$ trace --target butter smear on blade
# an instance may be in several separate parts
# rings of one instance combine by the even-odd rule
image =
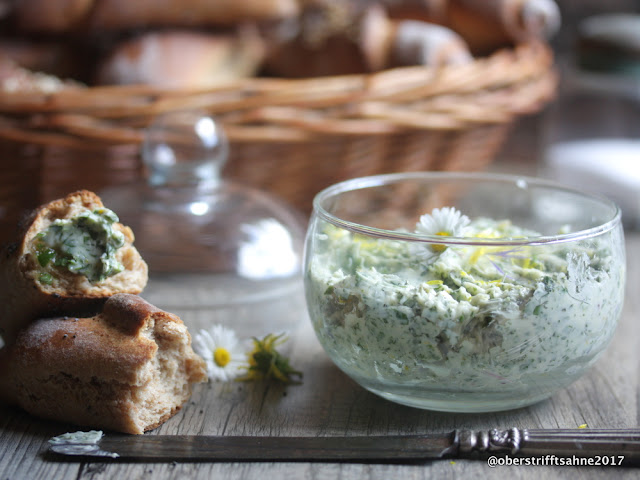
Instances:
[[[99,443],[104,436],[102,431],[91,430],[87,432],[79,431],[71,433],[67,433],[54,437],[49,440],[49,444],[52,451],[66,455],[88,455],[115,458],[120,456],[116,453],[100,450]]]

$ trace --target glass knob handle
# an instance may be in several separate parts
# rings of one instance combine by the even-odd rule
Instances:
[[[198,111],[171,112],[157,117],[145,130],[141,154],[146,169],[148,183],[153,186],[191,186],[205,184],[209,186],[220,182],[220,173],[229,156],[229,143],[223,128],[214,118]]]

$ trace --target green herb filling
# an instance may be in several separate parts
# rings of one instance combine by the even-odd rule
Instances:
[[[59,219],[55,221],[44,231],[37,235],[35,243],[37,260],[40,266],[44,268],[53,266],[66,269],[70,272],[86,276],[89,281],[93,283],[99,282],[124,270],[124,266],[116,259],[117,250],[125,244],[125,236],[119,231],[114,229],[113,225],[118,221],[117,215],[109,209],[101,208],[93,211],[86,211],[70,219]],[[48,271],[41,273],[39,277],[40,283],[51,284],[53,280],[54,269],[48,268]]]

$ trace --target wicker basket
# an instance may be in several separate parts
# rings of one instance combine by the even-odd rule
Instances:
[[[142,169],[138,151],[144,129],[158,114],[190,108],[205,110],[222,121],[231,142],[231,157],[224,173],[225,177],[275,193],[305,212],[310,212],[313,195],[331,183],[351,177],[397,171],[424,170],[479,170],[492,160],[516,116],[537,111],[554,95],[556,83],[552,53],[547,45],[535,43],[502,50],[466,65],[441,68],[405,67],[368,75],[354,75],[300,80],[255,78],[213,90],[183,91],[156,90],[150,87],[98,87],[47,94],[0,93],[0,225],[5,233],[25,210],[79,188],[97,190],[139,178]]]

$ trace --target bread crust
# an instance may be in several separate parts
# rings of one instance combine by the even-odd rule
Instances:
[[[159,2],[155,0],[138,0],[134,2],[126,0],[109,0],[97,2],[91,16],[90,24],[93,28],[104,29],[111,29],[134,28],[142,26],[186,26],[231,25],[246,22],[273,20],[292,17],[298,14],[298,5],[297,0],[220,0],[212,1],[208,0],[170,1]]]
[[[297,15],[299,7],[296,0],[135,0],[21,0],[12,8],[15,19],[20,31],[47,33],[74,33],[86,31],[97,31],[131,29],[150,27],[183,26],[226,26],[246,22],[264,21],[288,18]]]
[[[93,192],[81,190],[39,207],[26,218],[19,229],[16,241],[3,247],[0,253],[0,334],[6,342],[11,342],[19,329],[24,327],[32,320],[45,316],[67,315],[84,316],[97,313],[108,297],[116,293],[138,294],[145,288],[148,277],[148,267],[133,245],[134,235],[130,228],[118,223],[113,226],[125,236],[125,245],[118,250],[117,258],[125,267],[124,271],[93,284],[89,282],[85,276],[60,269],[56,273],[56,277],[51,285],[41,283],[38,279],[41,271],[34,253],[32,244],[34,237],[57,219],[70,218],[87,209],[91,210],[104,207],[100,198]]]
[[[266,71],[272,75],[291,78],[367,73],[383,69],[387,65],[390,42],[390,27],[385,10],[377,3],[355,2],[335,2],[328,0],[314,0],[305,3],[305,7],[298,18],[292,20],[287,28],[277,28],[267,33],[269,46],[265,64]]]
[[[102,312],[94,317],[84,318],[66,317],[39,319],[22,330],[13,344],[0,350],[0,396],[6,403],[18,406],[36,416],[83,426],[139,434],[157,427],[177,412],[191,395],[191,383],[206,381],[206,368],[204,362],[191,348],[191,337],[181,319],[175,315],[158,309],[136,295],[116,294],[107,301]]]
[[[174,29],[168,30],[147,32],[119,43],[110,52],[97,66],[96,84],[140,84],[155,85],[166,88],[210,88],[255,75],[258,71],[264,56],[264,42],[254,30],[246,27],[235,32],[213,33]]]
[[[47,0],[22,0],[15,3],[15,20],[19,28],[26,31],[45,31],[53,33],[60,33],[72,30],[82,24],[91,10],[94,0],[59,0],[55,1]]]

